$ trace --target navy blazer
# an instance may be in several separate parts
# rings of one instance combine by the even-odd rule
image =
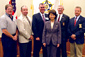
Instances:
[[[60,22],[61,24],[61,40],[64,42],[66,42],[69,37],[68,36],[68,32],[67,32],[69,20],[70,20],[69,16],[68,16],[64,14],[63,15]]]
[[[45,23],[43,31],[42,42],[42,43],[46,43],[46,45],[49,45],[52,40],[52,44],[54,45],[61,44],[61,29],[60,22],[55,22],[57,21],[54,22],[53,29],[51,29],[51,21],[49,21],[45,22]]]
[[[71,42],[69,43],[73,43],[76,42],[78,44],[83,44],[84,42],[84,32],[85,24],[84,26],[85,22],[85,18],[81,16],[80,16],[77,22],[76,21],[76,26],[74,28],[74,21],[75,17],[72,18],[69,23],[68,30],[69,36],[71,36],[73,34],[77,35],[76,36],[76,40],[74,40],[70,37],[69,41]]]
[[[32,23],[32,30],[34,34],[34,41],[36,37],[39,37],[42,42],[42,35],[44,24],[44,22],[40,14],[41,13],[36,13],[38,14],[34,14],[32,18],[33,18]],[[45,13],[45,17],[48,17],[47,13],[46,15]],[[45,21],[48,21],[46,18]]]

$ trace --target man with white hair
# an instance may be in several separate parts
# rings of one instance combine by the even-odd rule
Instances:
[[[68,38],[67,27],[68,29],[69,17],[67,15],[63,14],[64,8],[62,5],[59,5],[57,11],[58,9],[58,12],[56,21],[60,22],[61,24],[61,44],[57,51],[57,57],[60,57],[60,48],[62,51],[62,57],[67,57],[66,48],[66,42]]]

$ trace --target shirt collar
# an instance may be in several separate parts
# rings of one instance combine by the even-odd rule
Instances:
[[[25,16],[22,14],[21,14],[23,18],[26,18],[26,16]]]
[[[63,16],[63,14],[58,14],[58,16],[61,15],[59,16]]]
[[[79,19],[80,15],[77,17],[77,19]],[[74,17],[76,18],[76,16]]]
[[[13,17],[12,15],[12,19],[9,14],[6,13],[6,14],[13,22]]]
[[[45,17],[45,13],[41,14],[43,13],[40,12],[41,17],[43,14]]]

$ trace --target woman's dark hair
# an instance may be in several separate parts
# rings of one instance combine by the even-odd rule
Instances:
[[[55,14],[55,20],[57,17],[57,15],[55,10],[53,9],[51,10],[50,10],[48,14],[48,17],[50,20],[49,16],[51,12],[54,16]]]

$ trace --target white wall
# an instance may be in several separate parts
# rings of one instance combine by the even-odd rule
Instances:
[[[63,2],[62,1],[64,8],[65,8],[64,13],[70,16],[71,17],[75,16],[74,15],[74,10],[76,6],[80,6],[82,9],[81,15],[85,17],[85,0],[62,0]]]

